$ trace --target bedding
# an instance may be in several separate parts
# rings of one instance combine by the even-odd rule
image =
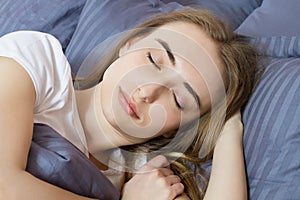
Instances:
[[[42,124],[34,124],[33,137],[29,153],[28,161],[26,169],[29,172],[33,175],[41,179],[75,193],[89,197],[104,200],[118,200],[120,197],[119,191],[114,186],[96,166],[90,162],[88,158],[78,149],[50,127]]]
[[[244,126],[244,150],[250,200],[263,199],[281,200],[286,199],[300,199],[300,153],[299,149],[300,143],[300,57],[299,28],[298,24],[300,3],[296,0],[283,1],[277,0],[164,0],[146,0],[142,1],[134,0],[104,0],[100,1],[96,0],[62,0],[56,3],[50,3],[46,0],[42,1],[30,0],[0,1],[0,23],[4,26],[0,27],[0,35],[16,30],[24,29],[44,31],[55,35],[62,43],[67,56],[71,64],[72,70],[76,73],[89,53],[101,42],[113,35],[129,29],[137,24],[158,14],[178,9],[195,7],[195,5],[210,10],[233,26],[238,34],[250,36],[249,42],[259,49],[262,55],[269,60],[265,64],[266,70],[252,97],[247,104],[242,114]],[[55,131],[45,125],[35,125],[34,137],[30,151],[27,169],[31,173],[41,177],[45,180],[82,194],[99,196],[117,194],[105,199],[112,199],[120,197],[99,171],[75,148],[70,148],[68,142],[58,137]],[[71,178],[72,172],[88,169],[85,173],[76,173],[81,179]],[[76,188],[82,178],[88,185]],[[47,137],[51,138],[50,144],[42,140]],[[53,163],[47,163],[49,156],[53,158]],[[211,169],[208,163],[207,170]],[[66,177],[60,180],[59,176]],[[106,194],[107,190],[111,194]]]
[[[66,50],[66,56],[67,56],[74,73],[77,73],[84,60],[88,55],[96,46],[110,37],[127,30],[148,19],[157,15],[179,9],[190,9],[194,7],[199,7],[211,10],[234,27],[236,27],[256,8],[260,5],[262,0],[229,0],[201,1],[203,0],[176,1],[166,0],[162,1],[158,0],[146,0],[142,1],[138,0],[128,0],[116,1],[104,0],[100,1],[96,0],[89,0],[86,3],[82,12],[75,32]]]
[[[279,57],[283,58],[290,57],[299,57],[299,49],[300,45],[299,41],[300,33],[300,26],[297,25],[300,17],[300,13],[298,12],[300,9],[300,5],[299,1],[295,0],[289,0],[288,3],[278,0],[264,0],[261,5],[254,10],[240,25],[236,30],[236,33],[250,37],[249,41],[256,47],[260,50],[261,54],[265,56],[274,57],[278,58]]]
[[[290,0],[286,1],[278,0],[263,0],[262,5],[254,10],[243,22],[237,29],[237,33],[249,36],[261,37],[272,36],[299,36],[300,34],[299,17],[300,19],[300,5],[298,0]]]
[[[244,131],[244,150],[250,199],[272,199],[276,200],[289,199],[300,199],[300,158],[300,123],[299,119],[300,113],[300,47],[299,39],[300,33],[299,26],[294,25],[298,23],[299,15],[300,1],[292,0],[284,2],[276,0],[272,1],[264,0],[261,6],[254,10],[235,31],[239,34],[250,36],[249,42],[260,50],[261,55],[269,59],[268,63],[265,64],[266,70],[252,97],[249,101],[243,113]]]
[[[186,7],[193,7],[206,9],[211,11],[216,15],[220,17],[221,19],[225,21],[235,29],[236,28],[244,21],[253,10],[257,8],[262,4],[263,0],[176,0],[176,2]],[[166,3],[174,2],[174,0],[161,0]]]
[[[4,35],[7,33],[20,30],[33,30],[50,33],[56,37],[61,43],[64,49],[66,48],[72,36],[77,25],[78,19],[86,0],[41,0],[20,0],[8,1],[2,0],[0,3],[0,22],[1,26],[0,31],[0,36]]]
[[[300,147],[300,123],[299,119],[300,113],[300,58],[271,58],[268,64],[267,68],[261,81],[247,105],[243,113],[244,131],[244,150],[250,199],[262,199],[283,200],[300,199]]]
[[[156,15],[174,10],[183,7],[175,2],[165,4],[159,1],[150,1],[131,0],[113,1],[105,0],[101,1],[95,0],[88,0],[86,3],[80,17],[77,28],[71,41],[66,50],[66,55],[74,73],[77,73],[84,60],[93,49],[99,44],[108,38],[131,28],[139,24]],[[107,45],[103,45],[104,48]]]
[[[268,57],[280,58],[295,57],[295,58],[300,56],[300,50],[299,52],[300,46],[300,36],[271,36],[269,37],[259,37],[257,38],[253,37],[248,39],[250,44],[251,44],[256,47],[259,51],[261,55]]]

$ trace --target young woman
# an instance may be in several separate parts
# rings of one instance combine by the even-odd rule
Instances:
[[[239,115],[232,117],[241,109],[251,94],[254,85],[257,57],[256,51],[239,38],[224,24],[205,11],[179,11],[160,16],[145,23],[133,30],[108,57],[108,60],[101,62],[106,68],[103,75],[101,65],[88,78],[79,82],[79,86],[83,86],[88,89],[74,91],[69,65],[61,50],[60,44],[51,35],[35,32],[20,32],[12,33],[0,38],[0,80],[2,86],[0,90],[0,132],[1,136],[0,153],[1,165],[0,194],[5,199],[87,199],[44,182],[25,172],[28,150],[31,142],[33,122],[47,124],[67,139],[88,156],[92,155],[106,165],[106,151],[124,146],[131,146],[121,153],[142,151],[153,157],[159,153],[169,157],[171,161],[162,156],[156,157],[142,167],[125,185],[123,191],[123,199],[172,199],[177,198],[204,199],[216,199],[219,195],[233,199],[246,198],[246,184],[244,170],[242,148],[242,129]],[[214,156],[211,176],[208,188],[201,165]],[[219,138],[225,120],[232,118],[227,127]],[[125,160],[134,159],[124,155]],[[186,197],[178,197],[184,192]]]

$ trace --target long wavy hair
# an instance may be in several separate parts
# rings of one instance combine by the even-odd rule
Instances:
[[[129,40],[136,37],[142,37],[150,34],[149,27],[152,31],[168,23],[183,22],[194,24],[203,30],[207,35],[218,47],[218,54],[224,65],[227,77],[226,94],[226,100],[215,109],[204,114],[197,120],[197,123],[192,123],[192,126],[196,124],[196,134],[193,134],[193,139],[185,152],[178,152],[175,145],[168,151],[159,151],[165,146],[171,142],[172,138],[159,137],[142,144],[134,145],[123,148],[127,151],[142,152],[146,155],[150,152],[162,153],[172,160],[171,167],[175,174],[179,176],[185,186],[185,193],[192,199],[203,199],[207,186],[208,180],[208,176],[202,166],[212,159],[213,150],[224,124],[234,113],[243,108],[253,92],[257,78],[257,66],[259,57],[257,51],[251,46],[241,37],[235,34],[231,28],[209,12],[204,10],[179,10],[166,14],[160,15],[140,25],[135,29],[129,31],[127,36],[120,41],[115,47],[113,51],[108,54],[101,61],[100,66],[96,68],[88,77],[78,81],[82,88],[87,88],[101,81],[103,70],[118,58],[120,48]],[[183,130],[182,139],[177,141],[183,145],[186,141],[184,138],[186,133]],[[134,163],[134,157],[131,160],[127,160],[128,163]],[[216,118],[211,118],[215,114],[222,117]],[[127,178],[132,177],[129,173]],[[199,152],[203,152],[199,157]],[[181,144],[176,145],[181,146]]]

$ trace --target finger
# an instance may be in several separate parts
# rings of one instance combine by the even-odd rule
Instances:
[[[180,177],[176,175],[170,175],[166,177],[166,182],[167,180],[168,184],[172,185],[175,184],[182,182],[181,181]]]
[[[166,157],[162,155],[159,155],[155,157],[150,160],[147,164],[155,168],[163,168],[169,166],[170,163],[169,162]]]
[[[177,196],[182,194],[184,191],[184,185],[181,183],[178,183],[171,185],[171,189],[172,191],[171,195],[171,199],[173,199]]]
[[[161,177],[163,176],[166,177],[174,174],[174,172],[168,168],[154,168],[151,166],[146,166],[146,165],[142,167],[136,174],[154,173],[156,173],[156,176]]]
[[[173,171],[167,168],[161,168],[159,169],[158,169],[163,175],[167,177],[168,176],[172,175],[175,173]]]
[[[169,165],[169,163],[165,156],[160,155],[155,157],[149,161],[144,165],[140,168],[139,172],[149,172],[155,170],[159,168],[163,168]]]

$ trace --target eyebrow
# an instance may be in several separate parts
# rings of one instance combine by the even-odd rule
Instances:
[[[174,55],[171,50],[169,45],[168,44],[168,43],[161,39],[154,39],[159,43],[160,43],[167,53],[169,59],[172,64],[175,65],[175,59]]]
[[[174,66],[175,64],[175,58],[173,53],[172,52],[170,47],[167,42],[163,41],[165,40],[160,39],[156,38],[158,39],[154,39],[159,43],[160,43],[167,53],[170,61]],[[200,107],[200,99],[196,92],[195,91],[191,86],[189,83],[185,82],[183,82],[183,84],[188,91],[194,98],[198,108]]]
[[[183,82],[183,83],[185,87],[188,91],[194,98],[196,102],[198,109],[200,106],[200,99],[196,92],[195,91],[191,86],[189,83],[185,82]]]

